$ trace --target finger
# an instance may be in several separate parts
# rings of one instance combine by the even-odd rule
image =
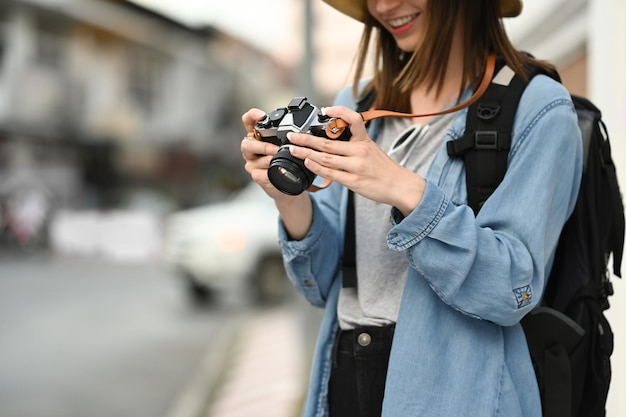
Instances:
[[[329,139],[308,134],[290,132],[287,136],[289,142],[297,146],[291,149],[296,152],[299,158],[302,159],[309,156],[308,151],[312,150],[333,155],[352,155],[354,152],[349,142],[340,140]]]
[[[310,158],[306,158],[304,161],[306,167],[312,172],[318,176],[325,179],[345,185],[351,183],[356,178],[355,175],[350,172],[335,168],[323,165],[314,160]]]
[[[333,169],[339,169],[340,161],[340,156],[335,155],[327,153],[321,152],[316,151],[310,148],[299,147],[295,146],[290,146],[290,152],[292,156],[298,159],[305,160],[311,160],[320,165]]]
[[[242,115],[242,121],[247,132],[253,131],[255,126],[257,122],[261,120],[265,117],[266,113],[261,110],[256,108],[252,108]]]
[[[324,109],[326,114],[331,117],[338,118],[343,120],[350,125],[350,130],[353,136],[362,137],[366,136],[367,133],[363,119],[360,113],[354,111],[344,106],[334,106],[332,107],[328,107]]]
[[[278,146],[271,143],[257,140],[245,136],[241,142],[241,151],[244,159],[248,160],[257,158],[261,155],[265,156],[266,155],[271,156],[275,155],[278,150]]]
[[[255,182],[259,182],[258,177],[264,180],[267,180],[267,171],[271,162],[271,156],[264,156],[251,159],[246,159],[244,167],[245,171],[249,173],[253,178]]]

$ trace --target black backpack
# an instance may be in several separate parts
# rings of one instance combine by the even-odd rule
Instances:
[[[613,257],[613,274],[621,277],[620,269],[624,243],[624,209],[612,158],[608,135],[599,110],[587,99],[572,95],[583,138],[584,159],[582,180],[575,209],[562,230],[553,266],[541,305],[528,314],[522,321],[539,384],[544,417],[604,417],[606,400],[611,377],[610,357],[613,350],[613,333],[603,313],[609,307],[608,298],[613,292],[607,267],[611,253]],[[501,71],[508,71],[512,77],[507,86],[492,82],[485,94],[468,109],[465,135],[448,143],[448,154],[452,157],[461,157],[465,161],[468,203],[476,213],[502,180],[506,171],[513,121],[519,100],[527,83],[501,64]],[[542,72],[536,68],[529,68],[529,79]],[[559,81],[558,73],[546,74]]]

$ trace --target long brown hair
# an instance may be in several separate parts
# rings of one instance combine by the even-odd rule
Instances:
[[[415,86],[422,85],[439,93],[443,85],[451,47],[458,19],[462,19],[463,67],[460,97],[468,84],[475,88],[479,82],[489,53],[494,52],[519,75],[526,79],[524,67],[530,64],[537,65],[547,70],[552,69],[551,65],[543,61],[538,61],[516,50],[509,39],[503,26],[498,0],[428,0],[428,19],[424,40],[412,54],[405,54],[398,46],[393,36],[370,15],[365,23],[357,56],[353,92],[357,97],[359,80],[363,77],[371,44],[374,43],[374,76],[363,93],[376,89],[377,96],[374,106],[380,109],[411,112],[410,93]]]

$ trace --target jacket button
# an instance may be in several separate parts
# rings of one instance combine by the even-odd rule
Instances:
[[[366,347],[370,345],[371,343],[371,336],[367,333],[360,333],[357,339],[358,344],[363,347]]]
[[[304,283],[305,286],[310,288],[311,286],[312,288],[313,284],[310,280],[305,280]]]

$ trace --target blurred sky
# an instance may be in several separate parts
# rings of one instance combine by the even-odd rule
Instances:
[[[191,26],[212,25],[241,38],[263,49],[274,49],[289,37],[285,32],[284,26],[290,26],[293,18],[293,6],[304,2],[300,0],[230,0],[226,1],[212,0],[132,0],[136,3],[162,13]]]

